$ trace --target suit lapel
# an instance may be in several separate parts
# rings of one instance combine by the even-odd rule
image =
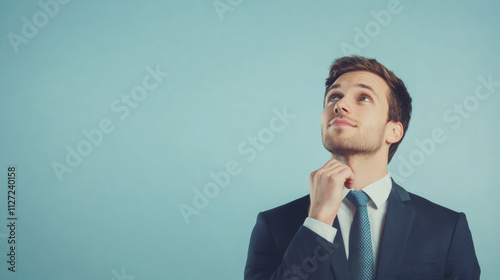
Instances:
[[[410,195],[401,187],[393,181],[392,189],[388,199],[388,205],[381,243],[377,269],[377,275],[376,279],[393,279],[391,277],[400,265],[402,254],[406,245],[413,221],[415,214],[415,210],[411,205]]]
[[[337,229],[337,233],[334,240],[335,249],[333,253],[331,265],[332,271],[333,269],[334,279],[351,279],[349,268],[346,256],[346,251],[344,246],[343,239],[338,220],[338,217],[336,217],[332,226]]]

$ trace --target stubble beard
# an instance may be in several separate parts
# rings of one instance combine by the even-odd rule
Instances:
[[[382,145],[383,134],[382,130],[371,130],[366,133],[362,135],[344,136],[342,130],[337,136],[330,131],[325,133],[322,129],[322,138],[324,147],[331,153],[334,155],[337,155],[345,157],[349,157],[355,155],[360,155],[367,156],[372,155],[376,153],[381,149]]]

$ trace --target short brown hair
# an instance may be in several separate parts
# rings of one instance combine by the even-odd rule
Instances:
[[[370,59],[359,56],[347,56],[335,60],[331,66],[328,78],[326,80],[325,84],[326,88],[325,93],[325,97],[328,90],[333,83],[344,73],[355,71],[367,71],[376,74],[386,81],[390,89],[390,94],[388,100],[389,107],[388,114],[388,121],[402,122],[403,128],[403,137],[405,135],[408,128],[412,110],[412,100],[403,81],[396,76],[393,72],[389,70],[375,59]],[[388,161],[390,162],[392,158],[403,138],[402,137],[401,140],[391,145],[389,149]]]

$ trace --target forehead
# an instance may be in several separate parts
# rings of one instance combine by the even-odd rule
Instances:
[[[368,86],[370,88],[380,97],[388,97],[390,90],[388,85],[384,79],[377,75],[373,73],[366,71],[353,71],[342,74],[332,85],[328,91],[330,91],[333,87],[343,91],[353,87],[364,87]]]

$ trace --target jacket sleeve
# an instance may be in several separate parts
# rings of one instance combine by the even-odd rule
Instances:
[[[449,250],[446,265],[446,275],[445,279],[462,279],[473,280],[480,279],[480,267],[475,252],[471,233],[469,229],[465,214],[463,213],[459,213]]]
[[[322,279],[323,275],[331,275],[331,270],[330,266],[332,253],[339,246],[336,246],[304,226],[300,226],[295,235],[284,252],[279,247],[273,233],[270,229],[265,213],[259,213],[256,224],[252,232],[250,242],[244,276],[244,280],[299,279]]]

